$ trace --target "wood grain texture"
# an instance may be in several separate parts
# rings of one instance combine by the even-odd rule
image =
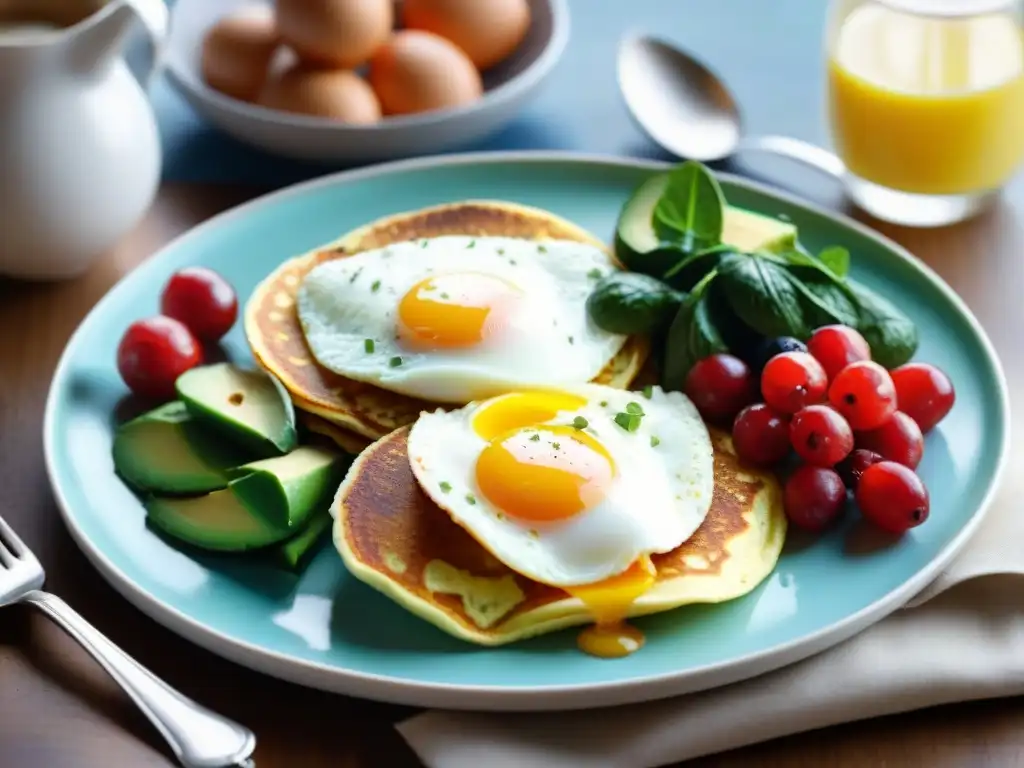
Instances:
[[[120,598],[92,569],[70,539],[55,508],[43,467],[41,425],[47,388],[62,347],[80,320],[115,281],[177,234],[216,213],[256,195],[261,190],[173,185],[166,187],[142,225],[78,281],[58,284],[0,283],[0,489],[4,490],[3,514],[21,532],[47,568],[50,585],[123,648],[191,696],[253,728],[258,734],[258,768],[417,768],[420,764],[390,726],[410,714],[410,710],[310,691],[251,672],[193,646],[160,627]],[[175,765],[164,745],[126,697],[80,649],[44,618],[20,607],[6,610],[0,623],[0,765],[4,768],[164,768]],[[940,708],[818,731],[688,763],[686,768],[892,768],[906,766],[1000,768],[1024,765],[1024,705],[1014,698]],[[868,222],[911,249],[949,281],[979,317],[1001,353],[1013,393],[1024,392],[1024,299],[1024,179],[1019,179],[995,209],[971,222],[944,230],[914,231]],[[802,188],[811,199],[827,197],[828,191]]]

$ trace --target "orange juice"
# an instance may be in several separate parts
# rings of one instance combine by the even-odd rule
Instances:
[[[990,14],[971,17],[947,17],[916,15],[871,2],[855,8],[842,22],[830,46],[828,68],[830,117],[836,149],[853,175],[887,188],[924,195],[962,194],[998,188],[1014,173],[1024,158],[1024,35],[1018,22],[1008,14]]]

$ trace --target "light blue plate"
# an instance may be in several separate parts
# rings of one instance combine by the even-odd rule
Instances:
[[[896,609],[934,577],[978,527],[1004,467],[1008,448],[1008,399],[1001,367],[979,324],[953,292],[907,252],[860,225],[738,178],[722,178],[729,202],[795,221],[805,244],[815,250],[838,243],[853,254],[853,275],[900,304],[921,328],[919,358],[937,364],[953,377],[959,399],[948,418],[928,438],[920,473],[932,493],[931,519],[889,547],[868,547],[853,519],[820,540],[787,548],[775,572],[748,596],[724,605],[685,608],[637,621],[649,639],[642,651],[622,660],[597,660],[576,650],[574,629],[499,649],[479,648],[451,638],[349,576],[331,547],[324,549],[300,580],[253,561],[184,555],[146,529],[142,506],[113,474],[110,451],[116,408],[127,393],[115,369],[115,347],[129,322],[157,311],[159,291],[173,270],[199,263],[224,273],[244,300],[266,274],[282,261],[382,215],[465,198],[498,198],[547,208],[604,237],[610,237],[620,208],[632,189],[663,165],[559,154],[518,153],[458,156],[401,162],[337,175],[281,191],[212,219],[176,241],[122,280],[91,312],[70,341],[53,381],[45,420],[45,446],[50,477],[70,532],[97,568],[129,601],[174,631],[219,654],[272,675],[331,691],[413,705],[487,709],[583,708],[652,699],[729,683],[785,665],[836,644]],[[237,360],[250,360],[239,323],[229,338],[229,352]]]

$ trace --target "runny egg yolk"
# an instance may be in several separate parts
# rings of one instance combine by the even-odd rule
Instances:
[[[476,479],[479,489],[490,502],[510,516],[531,522],[554,522],[570,518],[601,500],[616,471],[612,457],[598,441],[572,424],[573,418],[567,418],[568,425],[546,425],[561,413],[569,414],[586,404],[585,399],[572,394],[550,391],[515,393],[497,397],[475,415],[472,429],[488,443],[480,452],[476,466]],[[644,634],[624,622],[631,605],[654,585],[657,570],[648,556],[643,556],[620,574],[600,582],[566,588],[567,592],[584,602],[596,623],[580,632],[577,644],[586,652],[602,658],[622,657],[639,649],[644,643]]]
[[[473,430],[488,442],[478,456],[475,469],[478,488],[490,503],[511,517],[526,521],[553,522],[573,517],[599,502],[603,498],[615,472],[613,459],[600,443],[588,434],[572,425],[572,417],[563,425],[545,424],[563,412],[572,412],[587,402],[578,396],[555,392],[527,392],[506,395],[495,399],[474,417]]]
[[[514,430],[492,441],[481,451],[476,464],[476,480],[481,493],[496,507],[510,516],[526,521],[551,522],[568,519],[599,503],[604,497],[614,475],[614,463],[609,453],[592,437],[570,426],[527,428]]]
[[[400,300],[398,308],[398,333],[401,340],[416,348],[450,348],[472,346],[500,332],[522,292],[516,285],[493,275],[477,272],[458,272],[433,276],[420,281],[410,288]]]
[[[624,622],[627,613],[632,604],[653,586],[656,576],[656,569],[649,557],[644,556],[635,561],[626,571],[608,579],[593,584],[570,587],[565,591],[584,602],[596,622],[582,631],[578,637],[578,645],[583,651],[595,656],[606,658],[622,657],[639,649],[644,644],[644,636],[640,631]]]

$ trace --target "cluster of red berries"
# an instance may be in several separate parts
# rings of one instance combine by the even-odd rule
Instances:
[[[771,340],[760,374],[738,357],[728,354],[714,354],[696,363],[688,375],[684,390],[708,422],[731,426],[734,447],[741,460],[761,467],[775,467],[795,454],[800,463],[785,479],[784,506],[789,521],[802,528],[820,531],[839,515],[850,490],[862,515],[883,530],[899,534],[924,522],[929,515],[929,492],[915,471],[924,454],[924,436],[946,416],[956,400],[953,386],[947,375],[931,364],[910,362],[890,371],[871,359],[870,347],[861,334],[847,326],[835,325],[818,328],[806,343],[787,338]]]

